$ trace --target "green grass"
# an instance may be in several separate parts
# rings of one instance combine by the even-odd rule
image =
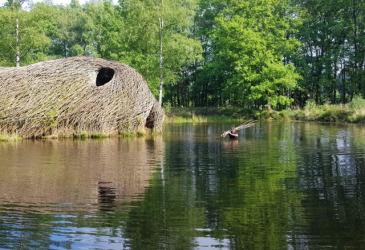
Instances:
[[[229,123],[243,121],[248,119],[242,118],[235,118],[227,116],[219,115],[205,115],[207,116],[201,115],[193,115],[188,117],[184,116],[167,116],[165,119],[165,123],[169,124],[170,123],[192,123],[196,124],[209,123]]]
[[[250,119],[275,119],[273,120],[282,119],[309,121],[328,122],[341,123],[345,122],[354,123],[365,123],[365,99],[358,97],[354,97],[350,103],[344,104],[330,104],[318,105],[312,101],[308,101],[306,105],[303,109],[288,109],[280,111],[270,110],[249,111],[236,107],[208,108],[168,108],[166,111],[165,123],[194,123],[198,124],[203,123],[238,123]]]
[[[94,133],[82,132],[80,133],[74,134],[73,133],[72,138],[77,139],[99,139],[111,137],[109,135],[100,133]]]
[[[82,131],[70,133],[57,133],[50,135],[42,137],[32,138],[35,139],[75,139],[79,140],[92,139],[101,139],[113,137],[130,138],[148,136],[152,135],[153,136],[159,134],[158,132],[147,131],[143,129],[136,131],[129,131],[123,132],[119,134],[95,133],[95,132]],[[0,133],[0,142],[8,142],[21,140],[24,139],[16,134],[14,134]]]
[[[146,135],[146,132],[142,131],[133,132],[131,131],[125,131],[127,132],[123,132],[119,134],[120,137],[125,138],[141,137]]]
[[[280,114],[283,117],[288,117],[295,120],[309,121],[332,122],[340,122],[361,123],[365,123],[365,100],[359,97],[355,97],[350,103],[346,104],[332,104],[316,105],[313,101],[309,101],[306,106],[302,109],[281,111]]]
[[[252,112],[246,111],[243,109],[235,107],[223,107],[217,108],[211,107],[205,108],[168,108],[164,111],[166,112],[165,123],[192,123],[196,124],[211,123],[234,123],[246,120],[253,117]]]
[[[0,142],[15,142],[21,140],[22,138],[16,134],[12,134],[0,133]]]

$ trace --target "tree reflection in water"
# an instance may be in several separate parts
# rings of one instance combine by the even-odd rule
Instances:
[[[14,248],[15,244],[39,248],[74,248],[191,249],[195,248],[270,249],[297,249],[346,248],[361,249],[364,242],[365,226],[365,184],[365,128],[353,126],[326,126],[309,123],[273,123],[267,122],[241,132],[239,140],[234,142],[217,139],[217,135],[226,129],[226,125],[170,125],[166,129],[163,141],[161,137],[151,140],[145,139],[62,142],[23,142],[19,144],[0,144],[0,221],[0,244],[6,248]]]

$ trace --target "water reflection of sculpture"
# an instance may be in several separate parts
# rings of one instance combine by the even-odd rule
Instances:
[[[0,148],[0,173],[0,202],[35,204],[91,204],[104,203],[104,205],[110,205],[115,202],[126,202],[143,193],[149,182],[153,169],[161,159],[163,147],[162,137],[151,140],[143,138],[123,140],[116,139],[79,141],[28,141],[18,144],[3,144]]]

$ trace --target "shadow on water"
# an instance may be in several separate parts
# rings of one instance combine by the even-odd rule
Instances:
[[[83,142],[64,141],[24,142],[17,144],[0,144],[0,246],[11,248],[22,246],[29,248],[43,248],[162,249],[325,249],[329,248],[346,249],[361,249],[365,242],[365,169],[365,128],[357,126],[332,126],[309,123],[273,123],[267,122],[241,132],[237,141],[221,140],[218,136],[230,126],[218,125],[168,125],[163,138],[147,139],[87,141]]]
[[[114,202],[115,204],[116,197],[117,197],[115,188],[114,188],[108,185],[113,184],[110,182],[99,182],[98,185],[98,202],[100,205],[100,209],[103,211],[108,211],[112,210],[115,205]]]

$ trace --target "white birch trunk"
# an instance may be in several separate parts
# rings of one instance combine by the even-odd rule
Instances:
[[[160,44],[160,76],[159,95],[159,102],[162,107],[163,89],[164,80],[163,67],[164,60],[163,55],[163,30],[164,26],[163,13],[163,0],[161,0],[161,6],[159,22],[159,26]]]
[[[20,67],[20,55],[19,38],[19,19],[17,16],[16,21],[16,67]]]

